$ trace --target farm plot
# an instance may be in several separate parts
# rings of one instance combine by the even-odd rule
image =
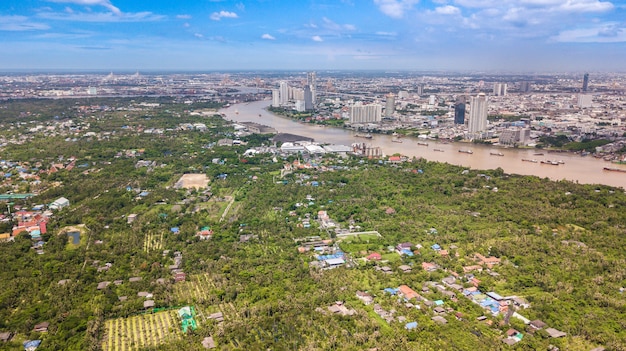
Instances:
[[[144,239],[144,243],[143,247],[144,251],[148,253],[151,251],[159,251],[163,249],[163,239],[164,235],[161,231],[161,233],[156,233],[150,232],[148,233],[147,233]]]
[[[132,351],[167,343],[170,341],[180,339],[182,335],[180,328],[181,322],[177,315],[176,310],[172,310],[163,312],[109,320],[105,321],[105,334],[102,345],[102,351]]]

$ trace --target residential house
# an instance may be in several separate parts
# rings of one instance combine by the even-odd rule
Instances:
[[[411,249],[412,246],[413,248],[413,244],[409,242],[404,242],[406,243],[401,243],[396,246],[395,249],[398,254],[403,255],[412,256],[414,255]]]
[[[372,303],[373,302],[373,298],[368,292],[358,291],[356,293],[356,297],[360,299],[365,305],[368,305]]]
[[[553,328],[547,328],[545,330],[551,338],[558,338],[563,337],[567,335],[566,333]]]
[[[412,289],[406,285],[400,285],[398,289],[399,295],[404,297],[405,299],[409,300],[414,298],[416,299],[420,299],[421,297],[419,294]]]
[[[380,253],[375,252],[373,253],[372,253],[366,257],[366,260],[370,261],[374,261],[374,260],[378,261],[382,259],[382,257]]]
[[[210,337],[205,337],[202,342],[203,347],[207,349],[211,349],[216,348],[216,346],[212,336],[208,336]]]
[[[422,265],[422,267],[425,271],[430,272],[436,271],[438,268],[438,267],[435,263],[423,262]]]
[[[49,322],[42,322],[40,323],[35,325],[33,331],[36,332],[48,332],[48,328],[50,324]]]
[[[486,257],[476,252],[474,256],[478,263],[485,266],[489,268],[491,268],[495,265],[500,264],[501,260],[498,258],[492,256],[488,257]]]
[[[407,265],[402,265],[398,267],[403,273],[410,273],[411,271],[411,267]]]
[[[543,329],[547,327],[547,324],[544,322],[540,320],[534,320],[529,323],[530,327],[535,330],[539,330]]]

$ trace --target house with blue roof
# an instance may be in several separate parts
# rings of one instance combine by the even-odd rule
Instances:
[[[405,325],[405,329],[409,330],[417,328],[418,325],[417,322],[410,322]]]

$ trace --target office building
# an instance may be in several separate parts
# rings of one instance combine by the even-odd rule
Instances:
[[[478,96],[470,98],[470,112],[469,116],[468,129],[469,133],[474,134],[479,134],[487,129],[487,98],[484,93],[480,93]]]
[[[505,83],[494,83],[493,88],[493,95],[498,96],[506,96],[507,92],[507,84]]]
[[[588,88],[589,78],[589,74],[587,73],[585,73],[583,79],[582,92],[587,92]]]
[[[350,115],[349,119],[350,123],[369,123],[380,122],[382,118],[382,106],[378,104],[369,104],[365,105],[361,102],[356,102],[354,105],[350,106]]]
[[[464,124],[465,122],[466,99],[466,97],[464,96],[459,96],[456,101],[454,107],[454,123],[460,125]]]
[[[392,117],[395,110],[395,95],[392,93],[390,93],[386,95],[385,112],[385,116],[386,118],[390,118]]]
[[[436,96],[434,95],[430,95],[428,104],[432,106],[434,106],[436,103]]]

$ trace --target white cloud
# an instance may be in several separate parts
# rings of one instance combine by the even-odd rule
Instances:
[[[392,37],[397,36],[397,33],[395,32],[391,32],[379,31],[374,34],[381,36]]]
[[[581,43],[613,43],[626,42],[626,28],[616,23],[607,23],[596,26],[585,28],[562,31],[557,35],[551,39],[558,42]]]
[[[323,42],[323,39],[318,35],[316,35],[311,38],[311,39],[316,42]]]
[[[104,7],[110,10],[114,14],[118,15],[122,14],[121,10],[112,4],[110,0],[46,0],[50,2],[61,3],[68,3],[85,6],[99,6]]]
[[[50,28],[47,24],[41,23],[32,22],[28,17],[22,16],[0,16],[0,31],[25,31],[42,30],[46,30]]]
[[[185,14],[180,14],[175,17],[178,19],[191,19],[192,17],[191,15]]]
[[[355,26],[351,24],[339,24],[325,17],[322,18],[323,26],[324,28],[335,32],[348,31],[352,31],[357,30]]]
[[[413,5],[417,4],[420,0],[374,0],[374,3],[379,7],[380,11],[389,16],[395,18],[399,18],[403,17],[405,12],[412,9]]]
[[[267,40],[275,40],[277,39],[273,36],[269,34],[266,33],[262,35],[261,38]]]
[[[37,14],[38,17],[47,19],[67,21],[86,22],[100,22],[104,23],[111,22],[143,22],[158,21],[164,19],[165,16],[155,14],[151,12],[126,13],[122,13],[118,15],[111,12],[103,13],[85,13],[79,12],[70,13],[52,12],[42,12]]]
[[[435,10],[436,13],[446,15],[457,15],[461,13],[461,10],[457,7],[450,5],[445,5],[447,6],[436,7]]]
[[[238,18],[238,15],[234,12],[225,11],[222,11],[218,12],[214,12],[210,15],[210,19],[216,21],[222,20],[220,19],[222,18]]]
[[[200,39],[204,38],[204,35],[200,33],[194,33],[194,35],[195,37]]]

